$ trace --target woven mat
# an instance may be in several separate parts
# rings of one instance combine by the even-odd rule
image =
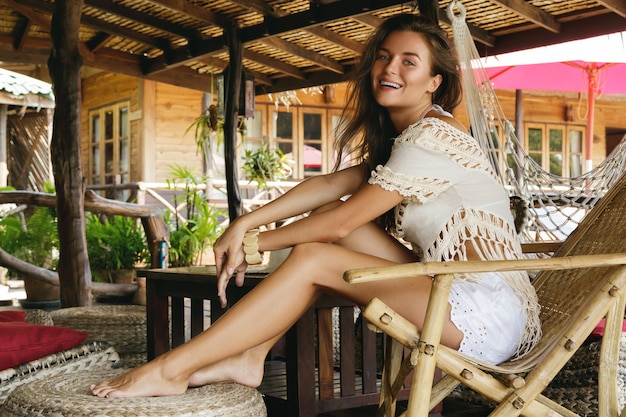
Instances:
[[[165,397],[121,398],[106,399],[92,396],[89,390],[89,385],[119,375],[123,371],[113,370],[111,371],[83,372],[72,374],[71,378],[61,375],[23,385],[12,392],[0,410],[0,417],[36,417],[43,416],[66,417],[122,417],[139,416],[148,417],[153,416],[184,417],[263,417],[267,415],[262,395],[255,389],[232,383],[224,383],[212,384],[197,388],[188,389],[185,394]]]
[[[51,315],[54,325],[70,328],[88,333],[88,341],[106,341],[112,344],[122,357],[127,353],[144,353],[146,349],[147,322],[145,306],[131,305],[103,305],[96,306],[65,308],[53,311]]]
[[[0,371],[0,404],[2,404],[11,392],[19,386],[38,380],[58,375],[62,375],[70,373],[97,370],[108,370],[120,366],[120,358],[114,348],[105,342],[93,342],[83,344],[71,349],[49,355],[18,366]]]

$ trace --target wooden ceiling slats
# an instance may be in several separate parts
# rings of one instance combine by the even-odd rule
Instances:
[[[86,65],[101,65],[106,59],[120,59],[119,66],[114,61],[103,66],[152,79],[175,79],[174,73],[183,72],[182,81],[186,87],[200,89],[207,85],[207,78],[228,65],[228,50],[225,29],[236,27],[243,43],[244,66],[259,78],[258,92],[311,86],[320,80],[342,79],[361,52],[365,41],[371,32],[384,18],[398,13],[415,11],[414,1],[398,0],[225,0],[85,0],[80,30],[81,50]],[[467,12],[467,23],[481,53],[492,54],[621,30],[626,27],[626,3],[621,0],[461,0]],[[0,57],[45,64],[49,53],[43,45],[34,46],[37,39],[49,45],[50,18],[54,8],[54,0],[0,0],[0,40],[9,44],[0,45]],[[429,0],[419,0],[423,10],[438,14],[442,27],[451,32],[446,9],[451,0],[442,0],[433,5]]]

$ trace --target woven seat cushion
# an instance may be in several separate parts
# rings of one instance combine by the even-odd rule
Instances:
[[[55,326],[61,326],[81,331],[88,334],[87,341],[106,341],[116,348],[125,367],[134,367],[146,362],[147,344],[147,323],[145,306],[133,305],[100,305],[96,306],[77,307],[60,309],[50,313]]]
[[[57,375],[63,375],[74,372],[93,370],[106,370],[119,367],[120,359],[114,348],[105,342],[93,342],[83,344],[74,348],[51,354],[18,366],[0,371],[0,404],[2,404],[11,392],[19,386],[38,380]]]
[[[267,415],[265,405],[261,395],[256,389],[232,383],[224,383],[212,384],[197,388],[191,388],[181,395],[164,397],[118,398],[107,399],[92,396],[88,385],[120,375],[120,370],[98,372],[83,372],[73,374],[71,378],[62,375],[23,385],[10,394],[0,411],[0,417],[36,417],[40,416],[75,417],[165,416],[174,417],[190,416],[199,417],[263,417]]]

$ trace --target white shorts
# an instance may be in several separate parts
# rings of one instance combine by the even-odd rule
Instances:
[[[465,281],[453,282],[449,300],[451,307],[451,320],[464,335],[459,352],[491,364],[498,364],[512,357],[516,352],[519,341],[525,329],[526,317],[519,298],[497,273],[484,273],[478,281]]]

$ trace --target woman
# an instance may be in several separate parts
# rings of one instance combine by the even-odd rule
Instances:
[[[218,381],[232,381],[255,387],[262,381],[264,360],[270,348],[324,292],[364,305],[375,295],[421,329],[433,279],[426,276],[352,285],[343,282],[342,275],[348,269],[382,266],[424,260],[463,260],[516,258],[520,252],[506,195],[476,143],[444,107],[451,111],[462,99],[457,63],[441,30],[429,20],[413,15],[399,15],[384,22],[369,41],[359,67],[350,100],[350,117],[338,143],[340,155],[356,137],[363,138],[356,148],[361,161],[359,165],[306,180],[286,194],[259,209],[236,219],[214,245],[218,279],[218,294],[223,306],[227,305],[226,288],[231,276],[241,286],[247,265],[260,261],[258,252],[292,247],[286,260],[210,328],[183,345],[115,379],[92,386],[93,394],[102,397],[155,396],[181,394],[186,388]],[[514,273],[458,276],[453,285],[449,307],[450,315],[443,328],[442,343],[481,360],[496,363],[527,350],[539,332],[536,297],[526,275]],[[278,229],[259,233],[253,230],[262,225],[310,211],[310,216]],[[388,230],[412,243],[413,251],[390,234]]]

